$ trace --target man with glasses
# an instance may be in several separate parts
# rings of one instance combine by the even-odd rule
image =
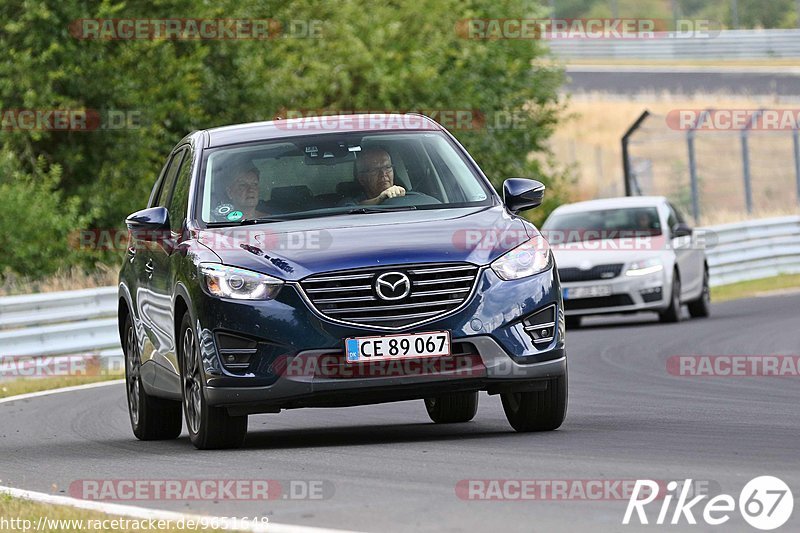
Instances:
[[[394,184],[394,170],[390,156],[385,150],[378,148],[370,148],[365,150],[359,155],[355,165],[355,178],[362,188],[364,192],[362,196],[354,200],[361,205],[377,205],[387,199],[405,196],[406,192],[405,188]]]

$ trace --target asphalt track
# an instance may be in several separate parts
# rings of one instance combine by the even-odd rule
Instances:
[[[800,73],[797,68],[785,67],[775,67],[771,70],[755,68],[671,67],[593,66],[569,66],[565,69],[569,79],[564,87],[565,92],[576,94],[596,92],[623,95],[634,95],[642,93],[665,93],[686,95],[716,93],[744,96],[751,95],[770,95],[787,99],[797,99],[800,94]]]
[[[324,480],[334,493],[324,500],[216,501],[133,501],[138,506],[229,516],[268,516],[274,522],[365,531],[655,531],[663,527],[621,526],[626,500],[512,501],[466,501],[456,496],[455,485],[462,479],[612,480],[620,479],[703,480],[736,498],[748,479],[769,474],[781,477],[800,497],[800,391],[797,378],[755,377],[678,377],[666,372],[666,360],[671,355],[766,354],[800,354],[800,294],[714,304],[712,318],[663,326],[647,315],[590,319],[582,329],[567,332],[571,398],[566,422],[559,431],[543,434],[515,434],[505,422],[499,399],[482,395],[478,416],[470,423],[446,426],[430,424],[421,401],[340,409],[299,410],[251,417],[246,448],[232,451],[195,451],[185,435],[171,442],[137,442],[130,431],[122,385],[118,385],[0,404],[0,485],[65,495],[72,481],[84,479],[239,479]],[[753,531],[736,512],[725,526],[687,526],[670,528],[695,531]],[[796,509],[783,531],[800,530],[800,510]]]

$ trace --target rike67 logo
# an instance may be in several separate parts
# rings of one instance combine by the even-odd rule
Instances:
[[[682,485],[675,481],[669,482],[666,487],[668,492],[650,511],[658,511],[653,523],[661,525],[698,524],[697,518],[701,518],[706,524],[713,526],[722,525],[729,521],[737,506],[737,501],[732,495],[720,494],[709,498],[708,494],[697,495],[689,499],[693,480],[687,479]],[[793,510],[793,495],[787,484],[777,477],[769,476],[760,476],[749,481],[744,487],[738,497],[738,509],[744,520],[753,527],[760,530],[773,530],[785,524],[789,519]],[[649,524],[654,517],[644,508],[658,499],[659,493],[659,483],[651,480],[637,480],[627,506],[622,523],[627,526],[634,518],[634,514],[640,524]],[[677,494],[674,509],[670,508]]]

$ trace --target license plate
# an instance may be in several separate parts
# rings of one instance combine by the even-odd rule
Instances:
[[[610,286],[601,285],[599,286],[573,287],[563,289],[563,297],[565,300],[570,299],[600,297],[612,295],[612,291]]]
[[[450,342],[450,335],[448,331],[433,332],[350,338],[345,339],[346,362],[360,362],[391,359],[400,359],[451,355]]]

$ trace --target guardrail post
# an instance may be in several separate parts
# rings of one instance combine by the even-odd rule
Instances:
[[[792,133],[794,154],[795,170],[796,179],[797,199],[799,205],[800,203],[800,134],[798,129],[793,129]],[[799,6],[800,4],[800,0],[798,0]]]
[[[749,159],[749,149],[748,142],[747,131],[745,128],[741,134],[742,159],[744,186],[746,209],[748,214],[752,214],[752,198],[751,181]]]

